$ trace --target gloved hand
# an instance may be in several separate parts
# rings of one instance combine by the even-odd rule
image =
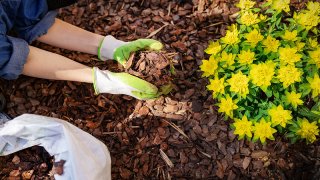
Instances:
[[[127,95],[132,96],[138,99],[150,99],[158,97],[158,91],[157,87],[137,77],[131,75],[127,73],[114,73],[107,70],[103,71],[95,67],[93,68],[94,86],[94,87],[96,94],[102,93],[119,94],[123,94]]]
[[[131,53],[134,52],[144,49],[153,50],[161,50],[163,47],[162,43],[158,41],[151,39],[140,39],[130,42],[124,42],[120,40],[118,40],[112,36],[108,34],[101,43],[98,50],[98,55],[99,59],[104,61],[110,59],[117,60],[120,64],[125,65],[126,61],[128,60]]]

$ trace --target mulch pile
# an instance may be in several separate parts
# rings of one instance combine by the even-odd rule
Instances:
[[[34,113],[63,119],[94,135],[107,145],[112,157],[112,179],[215,179],[219,178],[230,179],[264,178],[285,179],[320,179],[320,147],[319,142],[306,146],[304,142],[290,145],[285,138],[280,137],[264,146],[260,144],[237,140],[229,128],[228,124],[218,112],[211,94],[205,88],[207,81],[201,78],[201,73],[198,69],[202,59],[207,58],[204,51],[209,40],[217,39],[225,34],[226,27],[233,21],[234,14],[238,9],[234,7],[235,1],[215,0],[211,2],[202,0],[186,1],[153,0],[149,1],[130,0],[90,1],[82,0],[76,5],[60,10],[59,18],[93,32],[103,34],[110,34],[122,40],[129,41],[150,36],[164,43],[166,52],[170,53],[175,73],[171,78],[173,89],[170,93],[155,100],[139,101],[127,96],[114,95],[106,94],[95,96],[91,85],[82,83],[44,80],[22,76],[14,81],[0,81],[8,102],[6,112],[13,117],[26,113]],[[18,153],[5,157],[0,157],[0,178],[5,179],[16,179],[11,175],[18,170],[22,171],[34,170],[32,178],[41,179],[42,175],[39,171],[39,165],[44,162],[48,167],[52,166],[45,158],[33,160],[23,153]],[[116,62],[112,61],[105,62],[97,61],[95,56],[55,48],[44,44],[36,43],[35,45],[47,50],[61,54],[84,64],[114,71],[122,70]],[[137,67],[133,66],[132,70],[144,72],[149,65],[140,63]],[[40,157],[41,153],[30,150],[25,151],[35,157]],[[27,169],[23,168],[26,162],[34,166]],[[148,56],[150,52],[142,52],[142,56]],[[20,162],[16,161],[18,155]],[[15,162],[14,166],[9,165]]]
[[[172,60],[172,57],[177,53],[168,53],[164,51],[140,51],[131,55],[124,67],[125,71],[130,74],[138,77],[146,81],[151,83],[156,86],[159,90],[159,95],[163,95],[163,94],[167,95],[172,89],[173,85],[172,81],[174,77],[175,71]],[[124,68],[119,68],[120,70]]]

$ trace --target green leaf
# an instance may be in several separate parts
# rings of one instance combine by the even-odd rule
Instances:
[[[263,3],[260,7],[264,8],[271,5],[273,3],[269,1],[270,2],[267,2]]]
[[[240,32],[242,32],[246,30],[246,26],[244,25],[240,25]]]
[[[320,101],[316,103],[311,109],[311,110],[316,111],[320,111]]]
[[[296,21],[292,18],[287,18],[286,21],[290,22],[292,24],[296,24]]]
[[[304,117],[307,117],[309,120],[314,121],[318,121],[316,120],[320,119],[320,115],[312,112],[307,108],[306,107],[302,107],[298,110],[298,114]]]
[[[166,85],[161,86],[159,92],[158,91],[158,96],[162,95],[166,95],[170,93],[173,89],[173,85],[171,83]]]
[[[249,118],[251,117],[250,111],[246,110],[244,114],[245,115]]]
[[[267,9],[265,13],[268,14],[274,14],[275,12],[275,11],[271,9]],[[267,2],[267,4],[268,4],[268,3]]]
[[[268,89],[267,90],[266,92],[265,92],[268,98],[272,97],[272,91]]]
[[[226,71],[222,68],[219,68],[218,71],[218,73],[222,73]]]
[[[318,31],[319,32],[317,28],[312,28],[311,31],[316,35],[318,35]]]
[[[260,119],[264,116],[264,112],[263,111],[259,111],[258,115],[255,116],[255,119],[259,120]]]
[[[252,141],[253,143],[258,142],[256,141],[260,138],[254,137],[253,136]]]
[[[261,9],[259,8],[255,8],[251,10],[254,10],[252,11],[256,13],[261,11]]]
[[[302,37],[303,39],[307,38],[308,32],[309,31],[305,31],[302,33]]]
[[[306,83],[302,84],[300,84],[299,87],[299,91],[301,92],[302,96],[303,97],[307,96],[311,91],[310,85]]]
[[[278,20],[277,18],[276,25],[278,28],[281,22],[281,18],[279,18]]]
[[[282,126],[278,125],[277,128],[277,129],[279,133],[283,133],[284,128],[283,130]]]
[[[286,135],[287,138],[291,138],[295,137],[295,134],[291,132],[287,134]]]
[[[294,137],[289,140],[291,140],[291,144],[297,143],[296,142],[298,138],[296,137]]]
[[[272,23],[277,21],[277,18],[274,14],[271,18],[271,21]]]
[[[291,132],[295,132],[300,128],[298,126],[294,124],[295,125],[293,125],[288,128]]]
[[[238,45],[234,45],[232,49],[232,53],[234,54],[238,54],[239,52],[239,45],[237,44]]]
[[[250,112],[250,111],[254,111],[255,109],[254,108],[250,106],[246,106],[245,109]]]
[[[278,99],[280,99],[280,95],[278,91],[273,91],[273,95]]]
[[[176,72],[173,64],[170,64],[170,72],[172,75],[176,75]]]

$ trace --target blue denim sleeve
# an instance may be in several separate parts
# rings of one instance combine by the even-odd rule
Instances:
[[[56,14],[57,16],[57,11],[48,11],[48,8],[47,1],[43,0],[22,0],[18,9],[14,27],[15,31],[18,33],[18,37],[19,37],[25,40],[29,43],[30,43],[42,35],[46,34],[48,30],[53,24],[55,20]]]
[[[23,67],[27,59],[29,52],[29,47],[27,42],[21,39],[8,36],[0,34],[0,77],[4,78],[9,80],[18,78],[18,77],[21,73],[22,75]]]

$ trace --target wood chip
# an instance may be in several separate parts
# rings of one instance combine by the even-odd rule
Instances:
[[[247,168],[249,165],[251,161],[251,158],[249,157],[245,157],[242,163],[242,165],[243,169],[247,169]]]
[[[268,152],[259,150],[257,151],[252,152],[251,157],[255,159],[260,159],[264,157],[266,157],[270,154]]]

